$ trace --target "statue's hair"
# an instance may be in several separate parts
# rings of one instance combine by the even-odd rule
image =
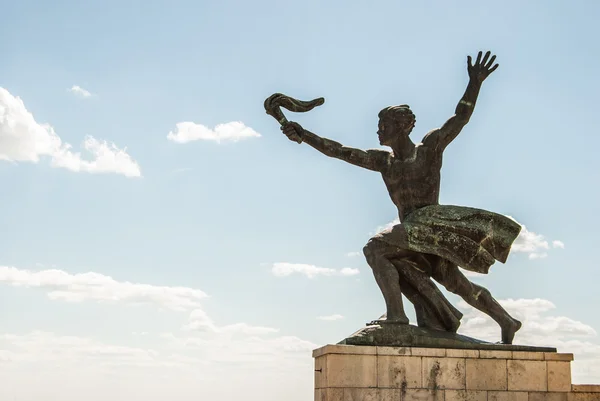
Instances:
[[[406,121],[407,119],[414,125],[416,121],[416,117],[415,116],[408,105],[402,104],[404,105],[390,106],[385,108],[380,111],[378,115],[380,119],[390,119],[395,122],[401,120]]]

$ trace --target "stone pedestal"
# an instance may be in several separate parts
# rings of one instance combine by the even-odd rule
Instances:
[[[334,345],[328,345],[313,351],[315,366],[315,401],[518,401],[600,401],[600,385],[571,385],[571,364],[574,355],[551,352],[536,352],[460,349]]]

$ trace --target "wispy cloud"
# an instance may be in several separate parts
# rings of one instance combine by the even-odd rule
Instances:
[[[82,148],[92,156],[89,160],[85,160],[79,152],[73,152],[70,144],[63,142],[50,125],[37,123],[20,98],[13,96],[4,88],[0,88],[0,160],[19,162],[27,162],[38,163],[42,157],[49,157],[51,166],[63,168],[76,172],[99,173],[111,173],[123,175],[129,177],[141,177],[141,171],[137,162],[127,153],[127,149],[120,149],[114,144],[99,140],[90,136],[86,137]]]
[[[333,321],[340,320],[344,319],[344,316],[339,314],[332,314],[334,315],[322,316],[317,317],[318,320],[327,321]]]
[[[246,323],[239,323],[222,326],[218,326],[206,312],[200,309],[196,309],[191,312],[187,323],[183,327],[184,331],[217,333],[226,334],[239,333],[247,335],[264,335],[279,332],[279,329],[267,327],[250,325]]]
[[[512,299],[500,300],[499,303],[514,317],[522,321],[524,327],[516,334],[515,344],[558,347],[559,352],[574,353],[576,358],[573,367],[573,382],[600,381],[600,345],[596,330],[583,322],[551,313],[557,308],[552,301],[539,299]],[[500,336],[500,330],[497,324],[489,317],[471,307],[465,301],[460,301],[459,306],[466,313],[459,332],[480,339],[493,342],[499,341]]]
[[[14,267],[0,266],[0,282],[17,287],[32,288],[38,288],[45,291],[50,299],[71,302],[93,301],[107,303],[144,304],[153,304],[157,306],[175,310],[183,310],[196,308],[200,306],[200,300],[206,298],[207,294],[200,290],[187,287],[171,287],[118,281],[108,276],[93,272],[74,274],[55,269],[38,271],[23,270]]]
[[[72,93],[77,96],[81,98],[88,98],[93,96],[92,93],[85,89],[77,85],[74,85],[68,90]]]
[[[318,276],[353,276],[359,274],[359,270],[355,268],[347,268],[338,269],[319,267],[314,265],[282,262],[274,263],[271,270],[274,275],[278,277],[283,277],[295,274],[300,274],[312,279]]]
[[[59,335],[50,332],[40,331],[34,331],[26,334],[0,334],[0,347],[6,347],[10,353],[9,357],[12,362],[24,362],[34,360],[38,362],[56,361],[58,355],[62,364],[70,362],[87,360],[91,361],[105,358],[121,364],[151,364],[155,362],[158,352],[146,349],[106,344],[87,338]]]
[[[388,223],[384,225],[380,226],[377,227],[374,231],[369,234],[373,235],[382,232],[382,231],[390,229],[394,226],[400,224],[400,222],[399,218],[395,218],[395,219]]]
[[[251,128],[246,126],[243,122],[236,121],[217,125],[213,130],[203,125],[190,122],[181,122],[176,124],[176,130],[168,133],[167,139],[174,142],[182,144],[200,140],[211,141],[219,143],[226,142],[237,142],[244,139],[261,137],[262,136]]]
[[[564,249],[565,246],[563,242],[559,240],[552,241],[552,245],[550,245],[549,241],[545,239],[545,236],[528,230],[526,226],[520,223],[522,227],[521,231],[511,248],[512,252],[528,253],[528,258],[532,260],[545,258],[549,255],[546,251],[552,248],[557,248]],[[510,216],[506,216],[508,217],[516,221],[515,219]]]

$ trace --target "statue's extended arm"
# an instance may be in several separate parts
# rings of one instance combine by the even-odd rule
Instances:
[[[442,150],[451,142],[455,139],[462,129],[469,121],[474,109],[481,86],[483,82],[498,66],[498,64],[493,65],[496,55],[489,58],[490,52],[488,51],[482,59],[482,52],[479,52],[478,56],[474,65],[472,65],[472,59],[468,55],[468,64],[469,82],[465,92],[458,104],[455,110],[455,114],[441,127],[428,133],[423,140],[424,145],[433,147],[437,150]]]
[[[336,158],[360,167],[375,171],[382,171],[388,164],[390,153],[383,150],[368,150],[366,151],[354,148],[347,147],[335,141],[321,137],[303,128],[298,123],[290,122],[282,128],[285,134],[290,138],[296,133],[301,139],[301,140],[327,156]]]

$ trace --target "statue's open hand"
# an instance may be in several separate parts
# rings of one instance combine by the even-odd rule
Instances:
[[[291,140],[300,143],[302,142],[301,135],[304,130],[303,129],[299,124],[291,121],[286,123],[281,127],[281,129],[286,136]]]
[[[488,50],[485,54],[482,60],[482,52],[480,51],[478,55],[474,65],[472,64],[472,60],[471,56],[468,56],[468,72],[470,79],[474,80],[477,82],[482,83],[492,72],[496,70],[499,65],[494,63],[496,56],[494,55],[490,58],[491,53]]]

